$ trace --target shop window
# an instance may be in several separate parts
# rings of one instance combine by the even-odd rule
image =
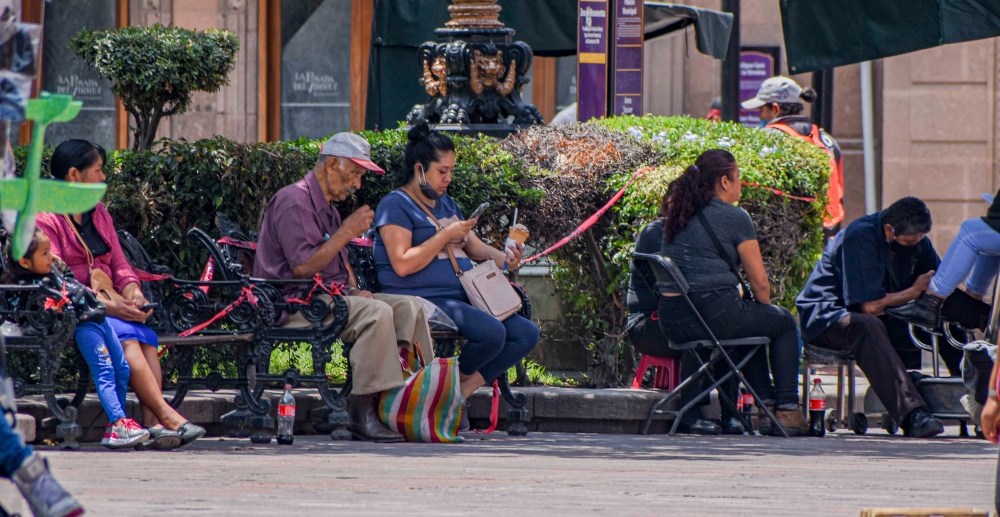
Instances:
[[[283,0],[281,4],[281,36],[282,42],[281,65],[281,139],[286,140],[302,137],[322,138],[336,132],[349,130],[350,120],[351,0]]]
[[[115,98],[111,89],[111,83],[89,68],[68,45],[70,40],[80,29],[99,30],[116,28],[116,0],[59,0],[45,5],[42,82],[42,89],[53,93],[68,94],[83,102],[83,107],[79,115],[72,121],[52,125],[47,130],[46,141],[54,146],[70,138],[86,139],[110,149],[115,149],[116,125]]]

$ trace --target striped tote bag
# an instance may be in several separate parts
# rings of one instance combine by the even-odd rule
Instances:
[[[439,358],[422,367],[423,361],[418,345],[414,345],[418,353],[403,348],[400,353],[405,381],[403,386],[382,393],[379,403],[379,415],[385,426],[405,436],[406,440],[414,442],[445,443],[462,442],[463,438],[457,435],[462,401],[458,364],[456,358]]]

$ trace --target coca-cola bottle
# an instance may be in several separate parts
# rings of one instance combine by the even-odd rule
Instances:
[[[284,387],[284,392],[279,402],[278,408],[277,427],[277,440],[278,444],[287,445],[291,445],[294,439],[293,432],[295,417],[296,402],[291,392],[292,386],[287,384]]]
[[[810,436],[823,437],[826,433],[824,421],[826,408],[826,396],[821,383],[821,379],[816,378],[813,382],[813,387],[809,394]]]

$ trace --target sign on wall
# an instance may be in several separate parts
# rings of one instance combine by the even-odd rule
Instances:
[[[286,140],[302,137],[324,138],[335,132],[348,130],[350,121],[350,0],[321,0],[306,2],[282,2],[282,110],[281,139]]]
[[[742,47],[741,51],[739,72],[740,88],[740,102],[755,97],[762,83],[767,79],[778,74],[779,47]],[[749,127],[756,127],[760,126],[759,110],[749,110],[741,109],[739,122]]]
[[[595,117],[606,117],[608,107],[608,30],[609,8],[608,0],[578,0],[578,57],[577,120],[586,121]]]
[[[614,90],[614,115],[642,115],[643,59],[643,34],[644,30],[643,17],[643,0],[615,0]]]
[[[79,115],[70,122],[52,125],[48,128],[46,140],[54,146],[67,139],[80,138],[88,140],[113,150],[116,142],[116,125],[115,98],[111,90],[111,83],[89,67],[69,46],[69,41],[82,27],[91,30],[112,29],[116,28],[116,0],[62,0],[46,4],[44,26],[42,89],[52,93],[71,95],[84,103]]]

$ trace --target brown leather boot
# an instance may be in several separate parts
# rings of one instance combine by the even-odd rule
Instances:
[[[378,417],[375,411],[375,395],[349,395],[348,400],[348,410],[350,417],[350,423],[346,429],[357,439],[365,441],[372,441],[378,443],[394,443],[406,441],[404,436],[386,427]]]
[[[793,410],[776,410],[775,415],[778,423],[781,427],[787,433],[789,437],[804,436],[808,434],[809,428],[809,423],[805,418],[804,414],[801,408]],[[780,437],[780,433],[776,428],[773,434]]]

